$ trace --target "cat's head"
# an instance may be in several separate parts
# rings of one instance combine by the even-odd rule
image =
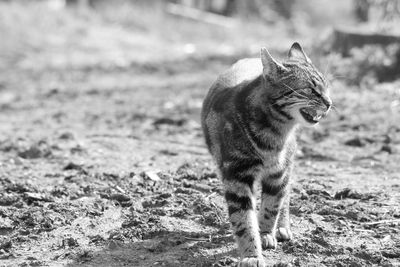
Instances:
[[[266,48],[261,48],[261,57],[263,68],[263,76],[266,82],[268,90],[268,96],[271,104],[276,108],[289,114],[298,123],[309,126],[317,124],[321,118],[325,117],[331,107],[332,102],[329,96],[329,90],[327,82],[322,74],[318,71],[309,58],[305,53],[299,43],[295,42],[292,46],[289,51],[287,60],[281,64],[272,57]]]

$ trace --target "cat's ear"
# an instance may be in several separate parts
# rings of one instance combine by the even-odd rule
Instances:
[[[300,61],[304,61],[311,64],[312,63],[308,56],[305,53],[303,49],[299,43],[297,42],[295,42],[291,47],[288,53],[289,60],[290,59],[298,60]]]
[[[276,61],[265,47],[264,46],[261,50],[260,55],[263,67],[263,76],[266,77],[270,77],[275,78],[278,74],[278,73],[286,70],[286,68],[281,64]]]

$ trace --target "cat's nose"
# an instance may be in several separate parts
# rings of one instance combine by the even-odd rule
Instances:
[[[328,111],[331,107],[332,105],[332,100],[329,98],[324,97],[323,99],[322,97],[323,102],[327,108]]]

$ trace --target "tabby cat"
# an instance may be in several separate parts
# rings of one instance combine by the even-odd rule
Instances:
[[[278,240],[290,240],[292,236],[289,217],[289,185],[293,164],[293,159],[296,149],[296,131],[299,125],[315,125],[326,115],[332,104],[329,95],[327,82],[321,73],[317,70],[298,43],[294,43],[288,52],[288,59],[281,64],[273,58],[265,47],[261,49],[261,59],[253,58],[240,60],[218,78],[211,88],[203,104],[202,113],[202,125],[207,145],[216,162],[221,174],[225,189],[225,198],[228,205],[229,217],[237,243],[241,258],[239,266],[265,266],[261,249],[275,248]],[[256,184],[261,184],[261,204],[257,217],[255,200]]]

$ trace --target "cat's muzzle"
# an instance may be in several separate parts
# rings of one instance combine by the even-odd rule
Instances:
[[[306,121],[309,123],[314,124],[319,122],[320,120],[321,119],[326,116],[327,112],[321,110],[308,107],[305,107],[300,109],[300,113],[305,120]]]

